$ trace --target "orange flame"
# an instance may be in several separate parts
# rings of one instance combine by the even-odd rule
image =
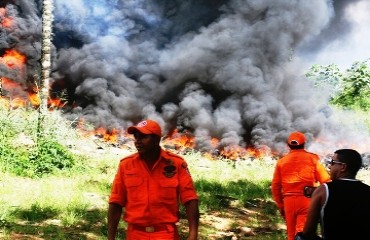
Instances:
[[[25,91],[23,85],[12,80],[1,76],[1,87],[11,93],[10,94],[10,99],[9,107],[14,108],[24,107],[29,102],[33,106],[40,106],[40,101],[37,89],[33,89]],[[24,69],[26,60],[26,56],[13,49],[9,49],[11,50],[6,50],[4,55],[0,59],[0,63],[6,66],[7,68],[12,69],[20,70],[21,74]],[[2,11],[0,7],[0,16]],[[28,97],[27,95],[28,92]]]
[[[6,50],[4,56],[2,57],[0,57],[0,63],[4,64],[5,65],[9,68],[13,68],[11,69],[17,68],[22,69],[20,68],[24,67],[24,63],[26,62],[26,57],[17,51],[12,49],[10,50]]]
[[[2,90],[10,90],[16,93],[11,95],[13,95],[9,100],[7,100],[3,97],[1,97],[2,101],[2,107],[12,108],[16,108],[23,107],[26,105],[26,100],[17,93],[17,90],[22,90],[19,92],[23,92],[22,88],[20,83],[17,83],[7,78],[3,78],[5,77],[1,78],[1,82]]]
[[[34,92],[28,94],[28,99],[33,106],[39,106],[40,104],[40,98],[38,94],[39,93],[32,93]]]
[[[174,146],[176,150],[180,151],[184,151],[189,148],[193,148],[195,147],[195,143],[194,139],[189,132],[179,133],[177,129],[175,129],[173,133],[168,136],[164,139],[163,140],[163,145],[170,144]]]
[[[234,160],[250,158],[258,158],[258,159],[273,155],[269,147],[265,146],[259,146],[258,148],[254,147],[251,147],[245,148],[241,146],[237,145],[230,145],[232,146],[227,146],[222,149],[220,155],[228,159]]]
[[[101,127],[99,128],[98,128],[94,131],[96,135],[101,135],[104,140],[111,143],[116,143],[118,139],[119,131],[119,130],[112,128],[114,129],[108,130]]]
[[[48,102],[49,107],[52,108],[60,108],[64,106],[65,106],[66,103],[64,102],[60,99],[49,99]]]
[[[206,152],[202,153],[203,156],[212,159],[220,157],[225,158],[232,160],[237,160],[249,158],[262,158],[267,156],[271,156],[272,153],[269,147],[263,146],[256,148],[253,147],[247,148],[238,145],[230,146],[220,147],[220,141],[216,138],[211,138],[211,144],[214,149],[218,149],[214,153],[210,152]],[[161,142],[165,145],[174,145],[176,150],[180,152],[183,152],[188,149],[194,149],[196,144],[194,143],[196,142],[194,137],[190,132],[179,133],[177,129]]]
[[[6,9],[4,8],[0,8],[0,25],[4,28],[11,28],[13,20],[11,17],[7,17],[6,14],[7,16]]]

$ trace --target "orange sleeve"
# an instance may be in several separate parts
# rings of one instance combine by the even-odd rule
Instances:
[[[118,168],[117,172],[113,181],[111,193],[109,199],[109,203],[116,203],[122,206],[123,208],[126,204],[126,191],[124,187],[123,172],[122,174],[123,166],[123,161],[121,161]]]
[[[319,160],[318,160],[316,164],[316,176],[315,176],[318,182],[320,182],[320,184],[331,181],[330,176],[328,172],[325,168],[321,163]]]
[[[273,176],[271,188],[273,200],[274,200],[276,204],[279,209],[282,209],[284,205],[283,202],[282,186],[282,182],[279,167],[278,163],[275,168],[275,170]]]
[[[179,188],[181,203],[183,204],[190,200],[197,199],[199,199],[198,198],[194,185],[192,178],[188,169],[187,163],[183,160],[183,161],[180,168],[179,169]]]

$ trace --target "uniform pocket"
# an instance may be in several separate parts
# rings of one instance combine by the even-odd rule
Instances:
[[[126,177],[125,182],[127,187],[135,187],[139,186],[143,183],[143,179],[138,177],[133,177],[129,176],[131,177]]]
[[[131,200],[135,201],[141,198],[145,197],[144,189],[146,189],[143,186],[144,181],[142,178],[134,176],[129,176],[125,178],[125,184],[127,188],[127,197],[129,201]]]
[[[165,180],[160,180],[160,193],[161,199],[166,200],[177,200],[177,188],[179,184],[177,179],[167,179]]]

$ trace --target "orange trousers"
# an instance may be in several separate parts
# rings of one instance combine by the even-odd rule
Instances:
[[[302,195],[303,196],[285,196],[284,199],[284,206],[285,218],[287,229],[288,240],[294,240],[296,233],[301,232],[303,231],[304,225],[306,221],[309,206],[310,202],[310,198],[308,198]]]
[[[155,232],[148,232],[137,230],[130,226],[130,224],[129,223],[126,233],[126,240],[180,240],[179,235],[176,227],[174,226],[169,226],[167,230]]]

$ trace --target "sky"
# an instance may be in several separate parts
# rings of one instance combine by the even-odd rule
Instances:
[[[370,58],[370,1],[367,0],[358,1],[344,10],[344,17],[351,26],[350,30],[333,41],[326,44],[311,58],[305,59],[309,65],[316,64],[328,65],[329,64],[336,64],[343,70],[350,68],[355,61],[364,61]],[[338,30],[342,29],[345,26],[340,26]],[[344,0],[348,2],[352,2],[349,0]]]

